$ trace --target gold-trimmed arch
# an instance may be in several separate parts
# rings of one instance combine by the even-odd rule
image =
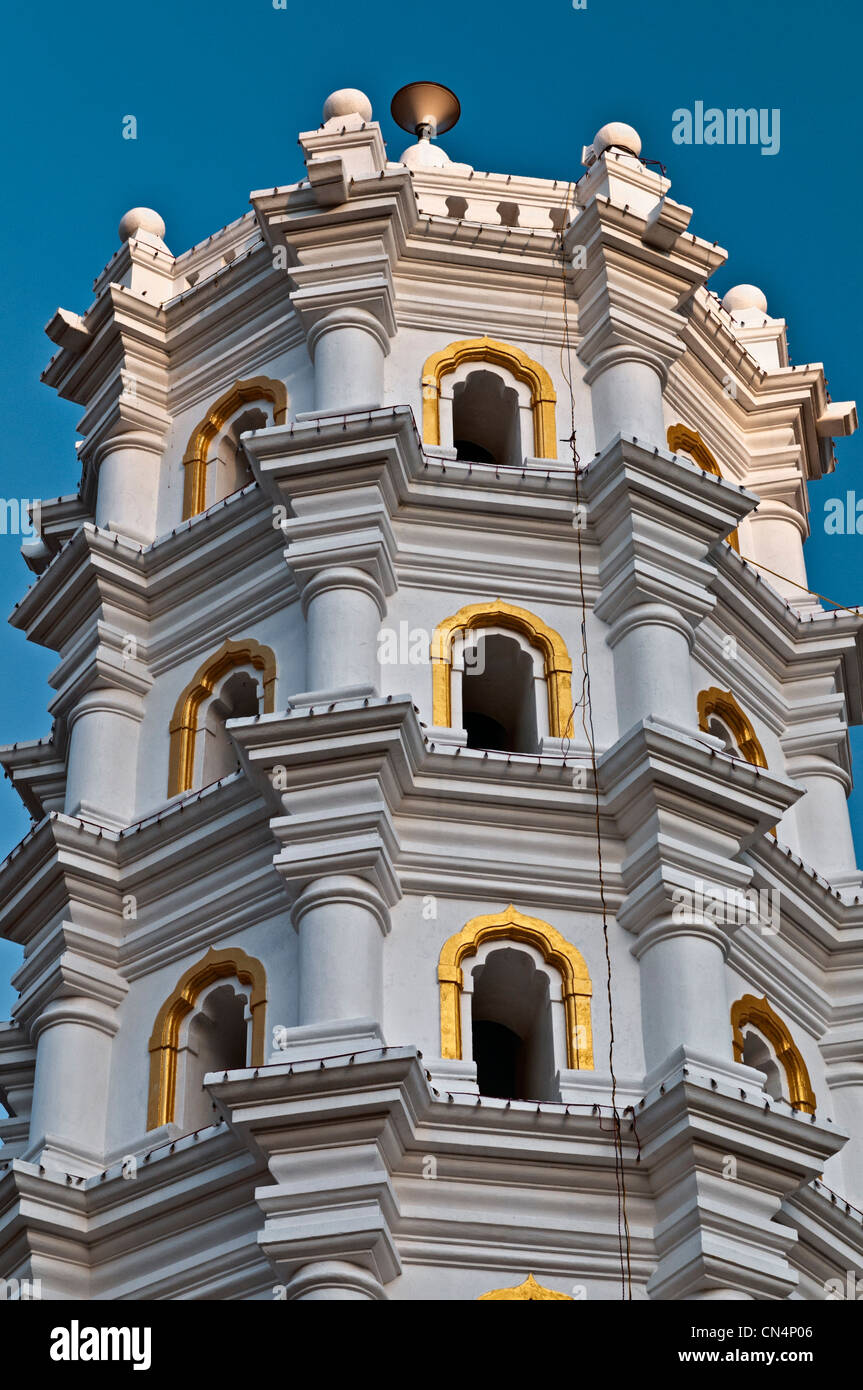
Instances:
[[[423,411],[423,442],[433,445],[440,445],[440,399],[442,378],[456,370],[464,362],[489,362],[502,367],[530,388],[534,435],[534,447],[537,458],[557,459],[555,414],[556,394],[548,371],[518,347],[484,336],[456,341],[429,356],[424,365],[422,373]]]
[[[503,911],[474,918],[444,943],[439,959],[438,976],[440,991],[441,1052],[443,1058],[460,1059],[462,1055],[461,994],[464,983],[462,961],[475,954],[481,945],[489,941],[518,941],[538,949],[545,961],[559,971],[566,1019],[567,1065],[573,1069],[594,1069],[591,1011],[592,985],[585,961],[580,952],[547,922],[523,914],[510,904]]]
[[[183,520],[187,520],[206,509],[206,472],[210,445],[234,412],[243,405],[266,399],[273,407],[273,417],[275,425],[286,423],[288,400],[286,387],[282,381],[264,376],[256,377],[238,381],[216,400],[192,432],[183,458],[184,474]]]
[[[731,1005],[732,1038],[735,1061],[743,1062],[744,1044],[743,1029],[748,1025],[755,1027],[773,1047],[778,1061],[784,1070],[789,1090],[789,1100],[793,1109],[815,1115],[816,1099],[804,1059],[784,1021],[771,1006],[766,997],[759,998],[747,993]]]
[[[264,712],[273,713],[276,672],[276,660],[272,649],[250,638],[239,640],[226,640],[219,649],[204,661],[178,698],[170,723],[169,774],[168,797],[190,789],[193,785],[195,744],[200,706],[213,692],[217,683],[226,672],[235,667],[251,665],[263,675]]]
[[[768,765],[765,753],[751,722],[730,690],[723,690],[714,686],[700,692],[697,696],[699,727],[702,731],[709,732],[709,720],[712,715],[717,715],[727,724],[737,743],[741,756],[752,765],[766,769]]]
[[[175,1114],[180,1025],[185,1017],[192,1011],[202,991],[218,979],[236,976],[240,983],[251,986],[249,1002],[252,1022],[251,1061],[253,1066],[263,1065],[265,1041],[266,975],[262,963],[238,947],[222,949],[210,948],[202,959],[186,970],[158,1012],[149,1042],[150,1064],[147,1129],[153,1129],[173,1121]]]
[[[493,1290],[478,1297],[477,1301],[549,1301],[553,1300],[574,1301],[570,1295],[544,1287],[536,1281],[533,1274],[529,1273],[527,1278],[521,1285]]]
[[[528,610],[510,604],[499,598],[464,606],[455,614],[441,622],[435,630],[432,641],[433,724],[447,728],[451,722],[451,677],[453,641],[457,632],[498,625],[519,632],[543,654],[548,695],[549,729],[551,737],[568,737],[573,733],[572,664],[564,640],[561,635]]]
[[[704,471],[721,478],[724,476],[715,457],[698,432],[681,423],[678,423],[667,428],[667,445],[674,452],[682,452],[688,454]],[[727,538],[730,545],[739,555],[740,551],[738,534],[736,528]]]

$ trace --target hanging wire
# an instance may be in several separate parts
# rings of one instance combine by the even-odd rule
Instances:
[[[606,967],[609,1026],[609,1067],[611,1079],[613,1138],[618,1215],[618,1241],[623,1299],[632,1300],[631,1238],[628,1219],[621,1117],[617,1104],[617,1087],[614,1063],[614,1021],[611,959],[607,902],[603,868],[600,804],[595,735],[591,701],[591,686],[586,618],[587,610],[584,576],[582,510],[580,491],[581,466],[576,444],[575,401],[573,384],[572,351],[569,322],[567,270],[564,235],[560,236],[563,299],[564,337],[560,357],[561,370],[569,391],[571,428],[568,440],[572,455],[575,496],[579,524],[576,529],[580,608],[582,690],[579,706],[582,713],[582,727],[588,742],[594,794],[594,816],[601,911]],[[571,183],[566,202],[574,191]]]

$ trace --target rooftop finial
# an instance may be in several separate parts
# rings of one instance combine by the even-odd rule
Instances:
[[[363,122],[370,122],[372,118],[372,106],[368,97],[360,89],[350,88],[344,88],[331,93],[326,99],[323,109],[323,119],[325,124],[335,120],[342,120],[347,117],[358,115]]]
[[[126,212],[119,223],[118,234],[121,242],[125,242],[136,237],[139,232],[144,232],[160,241],[164,241],[166,229],[165,223],[161,216],[153,209],[145,207],[135,207]]]
[[[758,287],[750,284],[740,284],[728,290],[722,300],[722,307],[730,312],[754,309],[766,314],[767,310],[767,302],[766,297]]]
[[[609,149],[614,148],[638,157],[641,153],[642,143],[638,132],[631,126],[622,122],[611,122],[604,125],[596,134],[591,145],[585,147],[582,159],[584,164],[589,167]]]

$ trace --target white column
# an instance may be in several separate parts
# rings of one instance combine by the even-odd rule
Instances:
[[[347,305],[333,310],[312,325],[307,338],[315,369],[315,409],[319,412],[347,411],[380,406],[383,400],[383,377],[384,359],[389,347],[389,338],[379,321],[368,310]]]
[[[386,1296],[383,1286],[367,1269],[347,1261],[319,1261],[304,1266],[293,1274],[286,1287],[286,1299],[293,1301],[307,1300],[344,1301],[365,1301],[384,1300]]]
[[[92,818],[100,824],[127,825],[134,819],[137,777],[137,758],[139,727],[143,716],[143,702],[140,696],[123,688],[98,688],[85,692],[69,716],[69,740],[65,808],[67,814]]]
[[[614,653],[615,688],[620,735],[648,715],[681,729],[696,730],[698,722],[690,656],[693,634],[690,625],[679,611],[669,605],[643,602],[623,612],[610,629],[607,640]]]
[[[725,975],[725,940],[715,924],[692,913],[691,920],[679,924],[669,917],[660,919],[640,934],[633,952],[640,960],[642,1026],[647,1072],[654,1070],[682,1045],[694,1052],[733,1062],[732,1038]]]
[[[148,545],[156,536],[160,465],[164,441],[161,436],[143,431],[131,431],[116,436],[100,445],[96,450],[95,459],[98,469],[98,482],[95,515],[96,526],[116,531]]]
[[[795,805],[793,813],[797,831],[800,856],[825,878],[859,877],[847,801],[851,781],[844,769],[829,758],[815,754],[790,756],[785,763],[788,777],[805,788],[805,794]]]
[[[605,350],[591,364],[585,374],[585,382],[590,385],[596,448],[599,452],[619,433],[625,436],[634,436],[639,442],[666,448],[666,434],[662,404],[664,369],[660,360],[634,345],[625,345]]]
[[[318,571],[303,587],[302,600],[306,617],[307,683],[308,691],[334,693],[348,688],[369,693],[376,691],[379,683],[378,650],[378,632],[386,610],[385,598],[377,581],[365,572],[348,566]]]
[[[294,904],[293,918],[299,937],[299,993],[298,1022],[300,1026],[349,1019],[382,1020],[382,983],[383,939],[388,926],[388,913],[382,897],[370,883],[351,875],[327,875],[308,885]]]
[[[839,1061],[828,1061],[826,1073],[832,1101],[835,1107],[835,1118],[839,1126],[851,1136],[837,1158],[842,1176],[841,1195],[859,1208],[863,1208],[863,1060],[848,1057]],[[833,1184],[828,1177],[829,1185],[839,1187],[838,1183]],[[863,1056],[863,1049],[856,1056]]]
[[[776,573],[762,571],[764,579],[794,606],[808,607],[814,604],[805,591],[808,585],[803,546],[808,530],[806,521],[798,512],[779,500],[767,499],[761,501],[755,511],[751,512],[745,520],[741,544],[742,553]]]
[[[68,1164],[68,1171],[94,1172],[104,1154],[110,1071],[111,1042],[118,1028],[115,1006],[90,996],[60,997],[49,1002],[35,1021],[31,1034],[37,1042],[35,1075],[28,1155],[45,1154],[46,1167],[54,1150],[56,1167]]]

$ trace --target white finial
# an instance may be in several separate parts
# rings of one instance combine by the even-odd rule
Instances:
[[[141,231],[147,233],[161,241],[164,240],[166,228],[164,221],[158,213],[152,209],[144,207],[135,207],[126,212],[120,221],[118,232],[121,243],[133,238]]]
[[[344,88],[336,91],[329,95],[324,104],[323,111],[323,119],[325,123],[338,118],[343,118],[356,115],[360,117],[362,121],[369,122],[372,118],[372,106],[367,96],[360,90],[353,88]]]
[[[591,146],[585,147],[583,162],[589,166],[609,148],[620,149],[637,157],[641,154],[642,143],[638,132],[630,125],[620,122],[610,122],[603,126],[596,134]]]
[[[722,300],[722,307],[730,312],[754,309],[766,314],[767,310],[767,302],[766,297],[758,287],[750,284],[740,284],[728,290]]]

